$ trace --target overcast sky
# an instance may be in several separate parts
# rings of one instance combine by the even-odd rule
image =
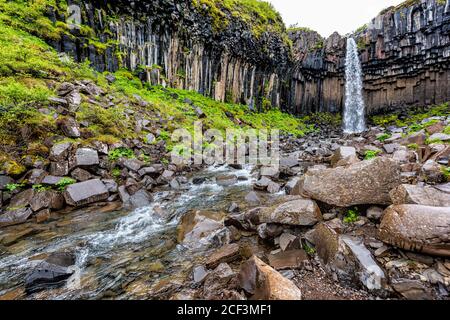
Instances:
[[[297,23],[302,27],[308,27],[320,33],[321,35],[326,37],[336,31],[343,35],[355,30],[359,27],[370,21],[382,10],[390,6],[399,4],[405,0],[269,0],[282,15],[287,26]]]

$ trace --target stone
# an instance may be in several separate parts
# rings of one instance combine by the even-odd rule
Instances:
[[[267,189],[267,191],[271,194],[275,194],[279,192],[280,192],[281,188],[281,186],[277,183],[271,181],[268,186]]]
[[[217,213],[204,211],[191,211],[183,216],[177,230],[178,234],[177,238],[179,243],[192,244],[198,244],[201,240],[222,229],[224,226],[223,216]]]
[[[293,235],[289,233],[283,233],[280,237],[279,241],[279,245],[282,251],[286,251],[290,249],[296,249],[300,248],[300,242],[298,237]]]
[[[312,226],[322,220],[323,220],[321,212],[315,201],[304,199],[298,199],[300,200],[289,201],[274,207],[263,209],[259,218],[261,223],[273,223],[298,226]]]
[[[42,223],[50,219],[51,215],[51,213],[49,209],[45,209],[36,213],[35,218],[36,216],[36,222],[38,223]]]
[[[57,120],[58,125],[64,134],[66,136],[70,138],[80,138],[81,134],[79,126],[76,120],[72,118],[68,117],[64,118],[61,118]]]
[[[393,133],[390,138],[386,139],[385,142],[387,143],[391,143],[398,140],[402,138],[402,134],[400,133]]]
[[[87,167],[97,165],[100,163],[99,160],[98,153],[96,150],[88,148],[80,148],[76,150],[75,159],[75,166],[80,167]]]
[[[404,143],[405,145],[416,144],[419,146],[424,145],[427,138],[427,137],[424,131],[423,130],[418,132],[417,132],[410,135],[405,139]]]
[[[255,192],[251,192],[247,194],[245,198],[245,201],[251,205],[257,205],[261,203],[261,201],[257,194]]]
[[[375,221],[379,221],[382,218],[384,211],[382,208],[374,206],[373,206],[369,208],[368,207],[366,215],[367,217],[367,218]]]
[[[222,263],[213,271],[209,273],[204,281],[203,290],[203,299],[208,300],[242,300],[245,298],[236,291],[237,287],[236,275],[228,264]]]
[[[378,236],[381,241],[406,250],[432,255],[450,257],[450,207],[435,207],[416,205],[394,205],[386,209],[378,232]]]
[[[384,143],[383,148],[387,154],[392,154],[401,146],[398,144],[385,144]]]
[[[215,252],[207,259],[206,263],[206,267],[209,269],[214,269],[219,265],[222,263],[228,263],[232,262],[236,260],[240,257],[240,246],[236,243],[232,244],[226,245]]]
[[[428,186],[408,185],[404,184],[399,186],[391,191],[390,194],[393,204],[397,205],[406,204],[414,204],[427,206],[440,207],[450,207],[450,193],[443,192],[437,188],[432,186]]]
[[[267,177],[261,177],[261,179],[260,179],[255,183],[254,188],[262,191],[267,190],[267,189],[269,185],[272,181]]]
[[[334,169],[318,170],[310,170],[303,176],[301,184],[302,194],[307,197],[340,207],[349,207],[357,205],[372,204],[387,205],[391,203],[389,192],[394,188],[400,184],[400,167],[398,163],[390,159],[382,157],[379,157],[373,160],[365,161],[346,167],[339,167]]]
[[[208,271],[202,266],[198,266],[193,269],[193,279],[195,283],[201,283],[204,281],[208,274]]]
[[[32,189],[27,189],[13,196],[10,202],[10,208],[19,208],[29,206],[36,192]]]
[[[302,295],[300,289],[290,280],[284,277],[278,272],[255,256],[254,256],[242,265],[239,275],[239,282],[242,289],[252,296],[251,300],[302,300]]]
[[[221,186],[230,186],[236,183],[237,183],[237,176],[233,175],[221,175],[216,177],[216,183]]]
[[[303,250],[291,250],[287,251],[281,252],[274,254],[268,256],[270,266],[277,270],[294,269],[298,269],[302,267],[305,262],[309,260],[307,253]]]
[[[64,176],[68,175],[69,171],[69,163],[66,161],[61,161],[57,162],[51,162],[49,171],[50,175],[57,176]]]
[[[50,209],[59,210],[63,208],[64,204],[64,197],[59,193],[53,190],[47,190],[40,192],[35,192],[34,196],[30,203],[31,209],[35,212],[39,211],[43,209]]]
[[[130,198],[130,194],[127,191],[125,186],[120,186],[118,189],[119,196],[123,204],[129,203]]]
[[[161,180],[168,183],[169,182],[170,182],[175,174],[176,173],[170,170],[164,170],[160,177]]]
[[[444,130],[445,126],[444,126],[443,122],[439,122],[434,124],[430,126],[429,126],[425,129],[428,134],[431,135],[438,133]]]
[[[262,167],[260,171],[260,176],[263,177],[268,177],[277,179],[279,176],[279,172],[278,168],[274,167],[269,167],[265,166],[267,167]]]
[[[150,175],[151,176],[156,177],[164,171],[164,169],[155,165],[154,166],[146,167],[139,170],[138,173],[141,177],[146,175]]]
[[[29,171],[23,179],[24,181],[25,179],[28,183],[29,184],[34,185],[41,184],[45,176],[49,174],[44,170],[42,169],[33,169]]]
[[[105,200],[109,197],[109,193],[106,187],[103,182],[99,179],[94,179],[83,182],[74,184],[68,186],[64,194],[65,199],[68,205],[77,207],[89,204],[96,202]]]
[[[231,213],[238,213],[240,212],[240,208],[238,204],[234,202],[233,202],[228,209],[228,212]]]
[[[427,183],[432,183],[432,184],[444,182],[445,178],[445,177],[441,168],[441,164],[440,166],[436,161],[432,160],[429,160],[425,162],[425,163],[422,167],[421,173]]]
[[[433,298],[430,293],[422,283],[421,281],[415,280],[403,279],[399,279],[392,282],[391,285],[393,289],[403,297],[409,300],[432,300]]]
[[[299,195],[301,194],[300,185],[301,187],[300,179],[299,177],[295,177],[289,181],[285,186],[285,190],[287,195]]]
[[[450,134],[438,133],[432,134],[429,138],[430,141],[441,141],[445,142],[450,140]]]
[[[144,164],[143,162],[137,159],[126,159],[123,163],[124,166],[130,170],[137,172],[139,171]]]
[[[272,224],[262,223],[264,224],[260,224],[257,228],[257,233],[260,238],[265,240],[272,239],[278,236],[283,233],[284,228],[281,226],[276,224]]]
[[[131,195],[129,199],[124,205],[133,208],[141,208],[150,206],[153,200],[151,195],[145,190],[142,189]]]
[[[356,157],[356,149],[353,147],[348,147],[342,146],[337,149],[331,158],[331,164],[333,167],[336,166],[337,163],[344,159],[352,157]]]
[[[117,193],[118,191],[118,185],[116,181],[111,179],[105,179],[101,181],[105,184],[105,185],[107,189],[110,193]]]
[[[75,264],[75,255],[68,253],[53,253],[44,261],[39,264],[30,272],[25,276],[25,284],[26,292],[29,294],[35,293],[50,288],[56,288],[65,284],[67,279],[71,277],[74,272],[69,268]]]
[[[374,260],[370,252],[364,245],[361,239],[352,237],[345,235],[340,235],[326,224],[322,223],[315,228],[314,239],[317,252],[320,258],[330,272],[335,274],[340,281],[348,283],[359,283],[363,285],[370,291],[376,291],[381,293],[385,291],[387,287],[387,280],[383,271]]]
[[[12,210],[5,212],[7,213],[0,214],[0,228],[3,227],[15,225],[25,223],[32,214],[33,213],[31,209],[29,208],[21,208],[19,209]]]
[[[91,180],[93,177],[93,175],[89,172],[81,168],[77,168],[73,170],[71,174],[71,177],[80,182],[85,182],[83,181]]]
[[[47,177],[46,175],[42,181],[42,184],[51,186],[55,186],[65,177],[57,176],[47,175]]]
[[[0,190],[6,190],[6,186],[9,184],[15,183],[14,182],[14,180],[8,176],[2,175],[0,175]]]

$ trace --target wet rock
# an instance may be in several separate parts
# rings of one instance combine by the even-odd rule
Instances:
[[[64,197],[59,193],[53,190],[48,190],[40,192],[36,192],[30,203],[32,210],[35,212],[39,211],[43,209],[50,209],[59,210],[63,208],[64,204]]]
[[[322,215],[318,206],[313,200],[301,199],[283,203],[283,204],[262,210],[260,217],[260,222],[265,223],[274,223],[287,225],[304,226],[312,226],[322,220]]]
[[[282,233],[284,229],[282,226],[275,224],[271,224],[263,223],[257,227],[257,231],[260,238],[265,240],[272,239],[282,234]]]
[[[213,269],[215,268],[222,263],[229,263],[234,261],[240,258],[240,246],[237,244],[230,244],[224,246],[215,252],[207,259],[206,263],[206,267],[209,269]]]
[[[433,255],[450,257],[450,207],[434,207],[415,205],[394,205],[386,209],[379,230],[379,239],[386,243],[406,250]]]
[[[27,228],[27,229],[19,231],[13,232],[15,233],[10,233],[0,237],[0,244],[1,244],[5,246],[10,246],[17,243],[18,242],[22,239],[26,237],[30,236],[36,233],[36,230],[32,228]]]
[[[73,184],[68,186],[64,194],[65,199],[68,205],[75,206],[81,206],[96,202],[105,200],[109,197],[109,193],[106,187],[102,181],[98,179],[94,179],[79,183]]]
[[[25,284],[26,292],[30,294],[51,288],[56,288],[65,284],[67,279],[73,275],[73,271],[69,268],[75,264],[75,255],[68,253],[54,253],[48,257],[45,261],[42,262],[25,277]]]
[[[60,128],[64,134],[66,136],[72,138],[80,138],[81,134],[79,126],[76,120],[72,118],[68,117],[66,118],[62,118],[58,119],[57,123]]]
[[[320,224],[316,229],[314,236],[315,244],[317,252],[320,258],[324,263],[329,272],[333,273],[341,281],[347,283],[359,283],[365,286],[368,290],[382,293],[386,288],[387,281],[384,273],[373,259],[370,252],[364,245],[360,239],[344,235],[340,235],[326,224]]]
[[[196,185],[200,185],[206,182],[207,180],[207,178],[203,177],[196,177],[198,178],[194,178],[192,181],[193,184]]]
[[[0,227],[4,227],[9,226],[25,223],[30,216],[31,216],[33,212],[30,208],[21,208],[19,209],[12,210],[5,212],[7,213],[0,214]]]
[[[219,214],[211,212],[203,211],[191,211],[184,215],[178,227],[178,243],[186,243],[199,244],[199,241],[206,237],[207,237],[220,230],[224,227],[223,216]]]
[[[347,158],[354,157],[356,157],[356,149],[353,147],[339,147],[331,158],[331,164],[334,168],[338,162]]]
[[[151,195],[145,190],[142,190],[142,189],[131,195],[129,199],[125,204],[124,202],[124,206],[134,208],[141,208],[145,207],[150,206],[153,200]]]
[[[233,175],[221,175],[216,177],[216,183],[221,186],[230,186],[236,183],[237,181],[237,176]]]
[[[72,147],[72,143],[68,142],[66,143],[62,143],[56,144],[51,148],[50,153],[49,160],[57,162],[66,160]]]
[[[49,209],[45,209],[36,213],[35,218],[36,216],[36,222],[38,223],[42,223],[50,219],[51,215],[51,213]]]
[[[255,192],[251,192],[247,194],[245,198],[245,201],[251,205],[257,205],[261,203],[261,201],[257,194]]]
[[[382,218],[384,211],[382,208],[374,206],[373,206],[369,208],[368,207],[366,215],[367,217],[367,218],[375,221],[379,221]]]
[[[450,207],[450,193],[448,193],[441,191],[437,188],[429,186],[405,185],[401,185],[391,191],[390,194],[393,204],[397,205],[404,204],[414,204],[427,206],[442,207]]]
[[[429,290],[423,285],[421,281],[415,280],[403,279],[399,279],[392,282],[391,285],[395,291],[408,300],[433,300],[434,298]]]
[[[329,204],[341,207],[347,207],[364,204],[379,204],[384,205],[392,203],[388,192],[400,184],[400,168],[398,163],[390,159],[380,157],[373,160],[365,161],[346,167],[341,167],[323,170],[311,169],[302,177],[301,188],[303,195]]]
[[[252,296],[252,300],[302,300],[301,290],[291,281],[282,276],[282,275],[255,256],[252,257],[252,258],[242,265],[239,275],[239,282],[242,289]]]
[[[75,166],[80,167],[87,167],[97,165],[100,163],[99,160],[98,153],[96,150],[88,148],[81,148],[76,151],[75,158]]]
[[[73,170],[71,174],[72,178],[73,178],[78,181],[82,182],[93,179],[93,175],[87,171],[81,168],[77,168]]]
[[[62,161],[58,162],[52,162],[50,165],[50,171],[49,169],[50,175],[57,176],[64,176],[68,175],[69,171],[69,163],[66,161]]]
[[[277,270],[294,269],[298,269],[302,267],[305,262],[309,260],[307,253],[303,250],[288,250],[290,251],[280,252],[276,254],[272,254],[268,256],[270,266]]]
[[[193,279],[195,283],[202,283],[207,276],[208,275],[208,271],[202,266],[198,266],[194,268],[193,273]]]

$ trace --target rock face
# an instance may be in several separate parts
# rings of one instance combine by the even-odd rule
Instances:
[[[329,204],[341,207],[349,207],[354,205],[373,204],[387,205],[391,203],[389,192],[400,184],[400,166],[396,161],[386,158],[380,158],[368,161],[364,161],[347,167],[340,167],[333,169],[311,169],[304,175],[301,188],[303,195]]]
[[[434,207],[415,205],[395,205],[386,209],[379,230],[379,237],[382,241],[406,250],[428,254],[441,256],[450,257],[450,207]]]
[[[109,197],[109,193],[106,187],[102,181],[98,179],[88,181],[70,185],[64,193],[64,196],[67,203],[72,206],[81,206],[100,201],[105,200]]]
[[[241,286],[248,294],[252,295],[252,299],[257,300],[301,300],[302,297],[300,289],[291,281],[285,278],[279,273],[255,256],[254,256],[242,266],[239,276],[239,281]]]
[[[427,206],[442,207],[450,207],[450,193],[442,191],[437,188],[430,186],[426,186],[422,187],[414,185],[402,185],[392,190],[390,194],[393,204],[397,205],[404,204],[415,204]]]

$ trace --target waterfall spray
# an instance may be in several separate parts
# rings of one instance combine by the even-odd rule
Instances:
[[[352,37],[347,40],[346,69],[346,89],[345,96],[344,119],[344,132],[349,134],[356,133],[360,133],[364,131],[366,127],[365,124],[365,106],[362,94],[362,71],[361,64],[359,59],[357,46],[355,41]]]

